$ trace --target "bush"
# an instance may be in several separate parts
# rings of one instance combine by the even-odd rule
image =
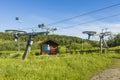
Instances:
[[[4,51],[8,50],[9,51],[18,50],[18,46],[17,42],[10,41],[12,42],[8,42],[0,43],[0,51]],[[25,49],[25,43],[20,42],[20,49],[23,50]]]

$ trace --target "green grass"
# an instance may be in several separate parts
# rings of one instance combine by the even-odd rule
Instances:
[[[37,56],[31,56],[30,53],[25,61],[21,60],[21,56],[20,56],[17,58],[0,58],[0,80],[85,80],[89,79],[92,75],[104,69],[113,63],[116,57],[118,58],[120,57],[119,54],[101,54],[103,55],[97,54],[89,54],[79,55],[81,54],[72,55],[68,54],[64,55],[60,55],[54,56],[56,55],[50,56],[41,56],[35,57]]]

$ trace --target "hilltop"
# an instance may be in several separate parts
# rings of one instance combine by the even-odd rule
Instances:
[[[33,36],[33,41],[34,45],[33,43],[32,48],[33,50],[38,49],[39,49],[39,42],[40,44],[43,40],[44,41],[48,39],[51,39],[55,41],[61,46],[70,47],[72,49],[80,49],[82,48],[82,44],[84,44],[84,48],[87,48],[88,49],[92,47],[97,47],[99,46],[97,41],[83,40],[82,38],[69,36],[61,35],[38,35],[34,37]],[[0,37],[0,48],[1,52],[3,50],[16,50],[18,49],[14,46],[17,46],[17,42],[14,41],[14,36],[11,34],[1,32],[0,35],[1,39]],[[24,50],[25,48],[26,43],[28,39],[28,38],[27,34],[26,36],[22,36],[19,38],[19,42],[21,47],[21,50]]]

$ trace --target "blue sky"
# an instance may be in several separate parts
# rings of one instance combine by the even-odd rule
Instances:
[[[4,32],[4,30],[9,29],[14,29],[25,30],[29,32],[33,29],[37,31],[44,31],[38,28],[37,29],[38,24],[42,24],[43,23],[46,25],[50,23],[56,22],[64,19],[72,17],[78,15],[83,14],[83,13],[98,9],[109,6],[115,4],[120,3],[120,0],[0,0],[0,31]],[[70,27],[69,26],[78,24],[92,20],[93,20],[104,17],[120,13],[120,6],[118,6],[105,10],[92,14],[86,16],[82,16],[78,18],[58,24],[49,26],[46,26],[52,28],[56,27],[58,29],[55,33],[55,34],[64,35],[74,36],[87,38],[87,36],[82,34],[82,31],[91,30],[97,31],[98,33],[104,28],[108,28],[108,30],[114,33],[118,33],[120,30],[120,16],[114,17],[100,21],[95,22],[88,24],[81,25],[72,27]],[[15,17],[19,17],[19,21],[18,23],[15,19]],[[68,27],[69,28],[66,28],[64,27]]]

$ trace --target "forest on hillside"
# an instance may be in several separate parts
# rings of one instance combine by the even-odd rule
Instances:
[[[69,36],[59,35],[36,35],[38,36],[34,36],[33,39],[33,43],[32,48],[33,50],[38,49],[39,49],[39,44],[44,41],[48,39],[51,39],[58,43],[60,46],[70,47],[72,49],[81,49],[82,47],[83,42],[85,47],[86,45],[86,47],[83,48],[87,48],[96,47],[98,46],[98,42],[96,41],[82,40],[81,38]],[[0,48],[1,52],[3,50],[17,50],[17,45],[19,43],[14,41],[14,36],[12,34],[4,33],[1,32],[0,35]],[[28,41],[28,37],[26,34],[25,36],[21,36],[19,37],[19,41],[21,49],[22,50],[24,50],[26,45],[27,39]]]
[[[71,49],[79,49],[79,50],[83,48],[83,43],[84,45],[84,49],[98,48],[99,46],[99,42],[97,41],[93,41],[85,39],[84,41],[82,38],[81,38],[69,36],[59,35],[36,35],[38,36],[34,36],[33,39],[33,43],[32,48],[33,50],[38,49],[39,49],[39,44],[44,41],[48,39],[51,39],[55,41],[61,46],[69,47]],[[18,42],[15,42],[14,40],[14,36],[11,34],[1,32],[0,35],[0,51],[11,50],[17,50]],[[114,35],[109,37],[107,42],[109,47],[119,46],[120,44],[120,34],[116,34],[118,35]],[[21,36],[19,37],[20,49],[23,50],[25,49],[26,43],[28,39],[28,38],[27,34],[26,36]]]

